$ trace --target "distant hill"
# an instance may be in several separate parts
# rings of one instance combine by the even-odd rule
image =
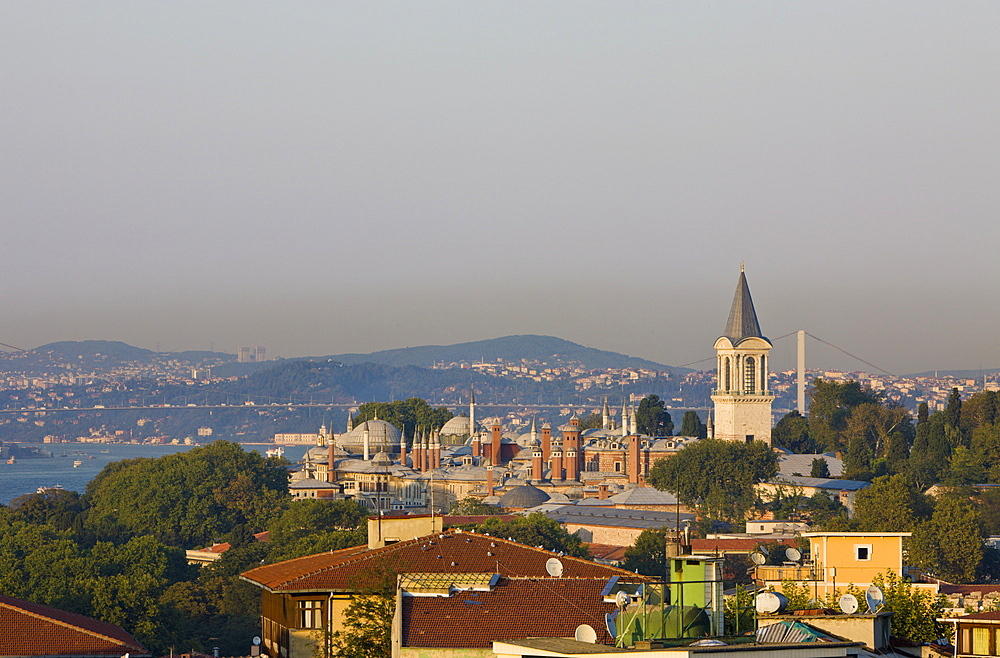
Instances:
[[[78,341],[60,341],[42,345],[31,350],[0,352],[0,372],[17,372],[27,375],[37,375],[68,372],[102,374],[124,365],[148,366],[157,361],[174,361],[181,364],[197,366],[207,362],[217,364],[236,360],[234,355],[206,351],[158,352],[133,346],[120,341],[94,340]]]
[[[551,366],[578,363],[589,369],[626,368],[641,368],[679,374],[688,373],[691,369],[674,367],[618,353],[591,348],[552,336],[530,335],[517,335],[492,339],[442,346],[436,345],[385,350],[366,354],[349,354],[331,355],[325,358],[346,364],[374,363],[399,367],[404,366],[430,367],[440,363],[465,363],[488,362],[497,360],[514,361],[526,360],[543,362]]]
[[[947,370],[929,371],[904,375],[903,376],[908,378],[925,377],[950,377],[958,379],[980,379],[984,376],[992,376],[1000,373],[1000,369],[994,368],[989,369],[975,370]]]

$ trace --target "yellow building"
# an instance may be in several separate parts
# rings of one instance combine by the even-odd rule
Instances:
[[[756,571],[757,579],[779,591],[783,580],[791,580],[808,586],[818,599],[838,591],[843,593],[849,585],[863,589],[871,585],[876,575],[891,571],[902,579],[904,575],[903,552],[903,539],[912,535],[906,532],[885,533],[841,532],[808,532],[803,534],[810,542],[809,557],[798,565],[774,566],[759,566]],[[925,587],[937,587],[926,583]]]

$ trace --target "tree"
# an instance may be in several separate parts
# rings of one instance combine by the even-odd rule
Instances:
[[[808,420],[795,409],[781,418],[772,430],[772,444],[776,447],[785,448],[797,454],[807,454],[816,452],[816,444],[809,435]]]
[[[496,515],[503,514],[503,510],[496,506],[490,505],[472,497],[467,497],[452,503],[449,513],[452,515],[463,516]]]
[[[933,509],[927,496],[919,492],[905,474],[875,478],[871,487],[858,491],[855,497],[852,525],[854,530],[864,532],[912,532],[921,521],[930,517]]]
[[[101,539],[126,540],[128,536],[150,534],[167,544],[184,548],[194,548],[226,535],[239,525],[246,525],[256,532],[264,529],[269,521],[280,513],[289,500],[287,470],[278,461],[266,459],[257,452],[248,452],[236,443],[218,441],[206,446],[154,459],[125,460],[109,464],[86,487],[85,502],[89,507],[85,526]]]
[[[665,546],[668,533],[673,534],[673,531],[666,528],[650,528],[642,531],[631,546],[626,549],[622,568],[649,576],[663,576],[666,568],[666,557]]]
[[[755,441],[747,443],[707,439],[686,446],[672,456],[660,459],[651,467],[648,479],[651,485],[659,489],[674,492],[685,505],[698,507],[710,517],[731,522],[743,521],[757,500],[754,487],[758,483],[774,477],[777,473],[777,459],[772,449],[765,442]]]
[[[602,428],[603,426],[603,417],[600,413],[592,412],[580,420],[579,426],[581,431],[589,429]]]
[[[684,413],[682,420],[682,424],[680,432],[680,436],[696,437],[700,439],[706,438],[707,434],[707,426],[701,420],[696,411],[689,410]]]
[[[932,642],[943,636],[942,628],[936,620],[944,616],[945,601],[943,596],[933,597],[930,593],[904,581],[894,571],[887,571],[882,574],[877,574],[873,579],[873,584],[882,590],[884,598],[884,609],[893,613],[891,624],[893,635],[921,643]]]
[[[333,633],[330,637],[330,654],[320,652],[320,656],[331,655],[337,658],[391,658],[391,626],[395,608],[395,601],[393,597],[383,594],[367,594],[355,597],[345,610],[342,629]],[[320,635],[318,644],[322,647],[325,638]]]
[[[810,477],[819,478],[830,478],[829,466],[825,458],[820,457],[812,460],[811,464]]]
[[[638,433],[656,437],[672,435],[674,428],[670,414],[665,409],[665,403],[656,395],[647,395],[640,402],[635,414]]]
[[[534,512],[526,516],[517,516],[509,521],[498,517],[490,518],[478,525],[477,532],[510,539],[531,546],[540,546],[546,550],[564,553],[573,557],[589,558],[589,553],[578,536],[567,532],[559,523],[539,512]]]
[[[865,403],[881,404],[882,396],[856,381],[837,382],[815,379],[810,390],[809,421],[810,437],[825,451],[843,450],[847,445],[841,435],[846,427],[847,420],[853,408]]]
[[[931,519],[914,529],[910,547],[910,557],[913,564],[945,580],[960,583],[974,582],[977,568],[984,555],[983,541],[984,535],[981,522],[976,511],[967,500],[945,496],[938,499]]]

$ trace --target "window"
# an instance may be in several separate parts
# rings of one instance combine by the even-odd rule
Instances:
[[[751,357],[746,357],[744,364],[744,393],[754,393],[756,390],[755,360]]]
[[[322,609],[323,601],[319,600],[303,600],[298,602],[300,628],[313,629],[322,628],[323,622],[323,613]]]
[[[871,555],[872,545],[855,545],[855,554],[856,560],[861,561],[871,561]]]
[[[622,462],[618,461],[614,462],[614,471],[617,472],[621,472],[622,470]]]
[[[724,382],[723,380],[724,390],[727,392],[731,390],[731,363],[729,357],[726,357],[724,363]]]

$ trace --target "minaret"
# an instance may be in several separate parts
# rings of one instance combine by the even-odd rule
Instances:
[[[630,411],[629,418],[629,434],[634,435],[638,434],[637,423],[637,417],[635,407],[633,406]]]
[[[715,438],[714,431],[713,412],[709,409],[706,427],[706,438],[710,439]]]
[[[476,433],[475,412],[475,395],[474,386],[470,386],[469,413],[469,429],[470,437]]]
[[[536,419],[533,415],[530,430],[530,439],[533,445],[537,445],[537,438]]]
[[[621,436],[624,437],[628,436],[629,432],[630,422],[629,424],[628,410],[626,404],[626,400],[627,399],[623,398],[621,417],[622,422],[621,425]]]
[[[761,332],[742,264],[740,274],[725,333],[714,342],[717,355],[717,385],[712,396],[715,413],[713,433],[715,438],[749,442],[753,440],[763,441],[770,445],[772,424],[771,407],[774,397],[768,388],[768,358],[772,344]]]
[[[606,430],[610,430],[610,414],[607,397],[605,396],[603,401],[602,416],[602,429]]]

